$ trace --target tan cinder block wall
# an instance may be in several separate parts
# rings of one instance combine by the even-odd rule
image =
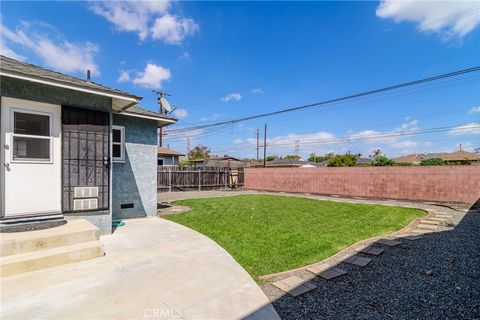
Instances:
[[[319,168],[245,168],[245,189],[269,191],[331,195],[387,199],[462,203],[471,205],[480,199],[480,166],[414,166],[410,167],[349,167],[335,168],[331,167]]]

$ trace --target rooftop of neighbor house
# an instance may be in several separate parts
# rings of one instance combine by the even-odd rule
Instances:
[[[399,162],[420,162],[423,160],[434,158],[440,158],[447,161],[480,161],[480,154],[468,152],[463,150],[459,150],[451,153],[416,153],[403,156],[394,159],[394,161]]]
[[[10,58],[2,55],[0,55],[0,68],[2,75],[21,76],[26,76],[35,78],[48,80],[57,83],[64,84],[87,89],[90,89],[102,92],[123,96],[139,101],[143,98],[138,96],[113,88],[102,85],[85,79],[63,74],[58,72]]]
[[[321,166],[321,164],[315,162],[295,159],[293,158],[282,158],[280,159],[276,159],[271,161],[267,161],[266,164],[267,167],[301,167],[305,166],[312,167],[316,167]],[[251,165],[252,167],[256,167],[263,166],[263,161],[252,161]]]
[[[233,157],[228,156],[226,157],[215,157],[216,156],[212,157],[197,159],[193,159],[188,161],[195,162],[200,162],[210,160],[223,161],[221,160],[225,161],[229,160],[234,161],[243,161],[243,160]]]
[[[184,156],[186,155],[180,152],[163,147],[159,146],[157,150],[158,155],[175,156]]]

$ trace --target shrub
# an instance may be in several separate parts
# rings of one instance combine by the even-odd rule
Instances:
[[[425,166],[432,166],[441,165],[445,165],[445,161],[443,159],[439,158],[431,158],[429,159],[425,159],[421,161],[420,165]]]
[[[414,164],[410,162],[394,162],[394,164],[392,165],[397,166],[413,166]]]
[[[394,161],[393,160],[388,158],[384,156],[377,156],[376,158],[375,156],[375,160],[372,164],[372,166],[392,166],[394,165]]]
[[[355,166],[357,162],[357,158],[358,159],[356,155],[348,154],[344,154],[346,155],[336,155],[330,158],[328,158],[328,166],[331,167],[348,167]]]

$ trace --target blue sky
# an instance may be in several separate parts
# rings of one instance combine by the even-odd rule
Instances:
[[[439,2],[409,1],[402,3],[390,2],[85,2],[1,2],[2,53],[20,59],[65,73],[83,77],[87,68],[92,69],[94,81],[143,96],[142,107],[154,110],[158,109],[152,89],[161,89],[172,94],[169,100],[177,105],[178,128],[224,120],[306,104],[407,81],[480,65],[480,5],[473,1]],[[464,149],[471,151],[480,146],[480,77],[478,73],[410,89],[310,110],[285,114],[223,127],[216,131],[204,130],[167,135],[164,144],[181,151],[186,151],[188,139],[192,146],[200,143],[209,146],[213,153],[245,157],[255,157],[255,130],[268,123],[269,154],[281,155],[297,153],[306,157],[309,153],[352,152],[367,155],[378,147],[390,157],[415,152],[455,151],[461,143]],[[382,137],[385,133],[465,125],[464,130],[440,132],[426,135]]]

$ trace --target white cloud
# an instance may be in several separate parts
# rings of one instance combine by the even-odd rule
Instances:
[[[396,134],[396,131],[385,132],[381,132],[373,130],[365,130],[358,133],[350,135],[349,139],[353,141],[360,141],[365,144],[370,145],[376,145],[380,144],[398,149],[408,148],[417,146],[419,142],[406,139],[400,136],[384,136],[390,134]]]
[[[181,119],[186,118],[188,115],[188,111],[185,109],[178,108],[174,111],[174,116],[175,114],[176,118]]]
[[[161,17],[156,19],[151,29],[151,35],[152,39],[165,41],[163,42],[171,44],[177,44],[181,43],[186,36],[191,35],[200,29],[193,19],[187,18],[181,18],[168,14],[166,14]]]
[[[433,31],[442,33],[447,38],[454,36],[463,37],[473,30],[480,24],[480,2],[476,1],[457,1],[407,0],[383,0],[376,10],[376,16],[383,18],[393,18],[395,22],[410,21],[418,24],[419,31]]]
[[[6,41],[32,51],[41,58],[45,65],[57,71],[67,73],[80,73],[85,74],[87,69],[90,69],[92,73],[98,75],[100,72],[94,60],[94,55],[99,49],[97,45],[90,42],[76,43],[66,40],[57,34],[57,40],[51,40],[50,35],[56,29],[44,23],[34,23],[22,22],[15,30],[11,30],[5,26],[1,25],[2,44]],[[49,28],[48,32],[41,32],[41,28]],[[39,27],[37,31],[32,30],[33,27]]]
[[[116,80],[119,82],[125,82],[130,81],[130,74],[129,72],[124,70],[120,70],[120,74],[118,79]]]
[[[234,93],[230,93],[223,97],[221,99],[222,102],[236,101],[240,101],[242,99],[242,95],[241,94],[237,92],[232,92]]]
[[[183,60],[181,61],[190,62],[188,63],[192,62],[191,55],[187,52],[182,53],[179,57],[178,55],[178,60]]]
[[[132,82],[147,88],[154,89],[160,89],[162,86],[162,82],[171,79],[171,74],[170,70],[159,65],[151,64],[150,63],[146,65],[144,72],[137,72],[137,76],[133,80]]]
[[[263,94],[264,92],[262,88],[254,88],[252,91],[253,94]]]
[[[92,2],[91,9],[97,14],[104,17],[120,31],[135,32],[141,40],[145,40],[149,35],[152,39],[161,40],[170,44],[179,44],[185,37],[194,33],[199,29],[198,25],[193,19],[180,17],[169,13],[170,5],[171,1],[102,1],[100,2]]]
[[[416,126],[418,124],[418,120],[414,119],[409,121],[408,121],[402,124],[397,130],[412,130],[417,129]],[[408,120],[409,118],[405,119]]]
[[[240,144],[244,143],[244,140],[243,140],[239,138],[236,139],[232,142],[235,144]]]
[[[468,114],[479,113],[480,113],[480,106],[476,106],[475,108],[475,106],[471,108],[468,112]]]
[[[446,133],[451,136],[455,136],[469,134],[480,134],[480,123],[469,123],[469,124],[458,126],[453,128]]]

